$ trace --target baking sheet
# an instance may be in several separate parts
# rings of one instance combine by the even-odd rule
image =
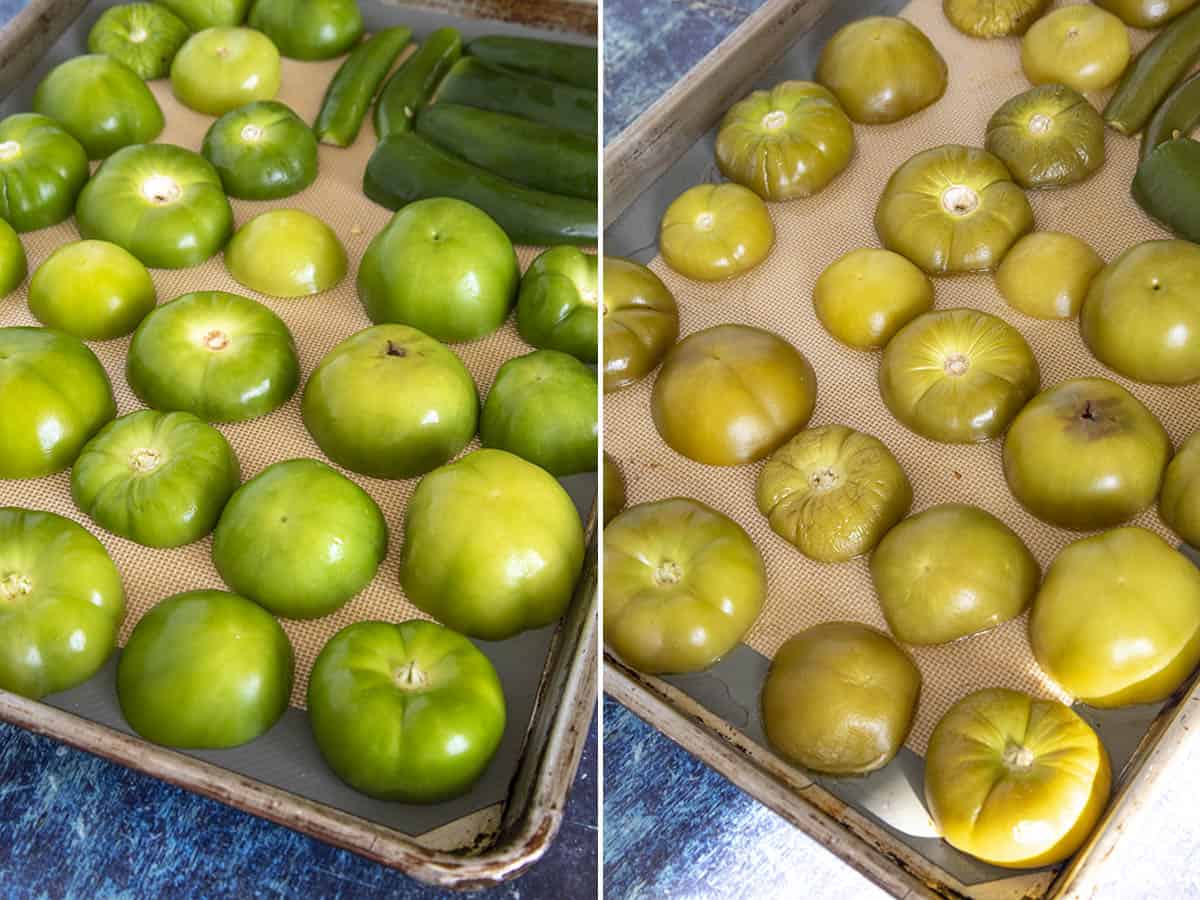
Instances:
[[[839,4],[755,86],[766,87],[789,78],[810,79],[822,45],[840,25],[865,15],[902,13],[928,34],[950,65],[950,86],[939,103],[897,124],[855,127],[857,154],[847,170],[817,197],[770,206],[778,244],[762,266],[734,280],[709,285],[678,276],[656,257],[657,224],[669,201],[696,182],[721,180],[713,159],[711,131],[606,230],[606,252],[647,261],[680,301],[681,336],[727,321],[757,325],[784,335],[810,359],[817,373],[819,399],[811,425],[840,422],[880,436],[898,458],[914,484],[914,512],[950,500],[975,504],[997,515],[1021,535],[1043,567],[1078,534],[1047,526],[1026,513],[1012,497],[1002,475],[999,441],[980,446],[945,445],[922,439],[896,422],[881,401],[877,384],[878,354],[849,350],[828,335],[814,316],[811,297],[814,280],[829,263],[858,246],[880,246],[872,224],[875,205],[889,174],[915,152],[947,142],[982,146],[987,119],[1002,102],[1030,87],[1019,67],[1019,38],[980,42],[960,34],[947,23],[936,0],[909,4],[878,2]],[[765,609],[742,645],[708,673],[665,679],[762,744],[757,695],[771,654],[792,634],[822,621],[849,618],[885,628],[865,559],[832,565],[813,563],[771,530],[754,505],[754,487],[761,464],[725,469],[704,466],[677,455],[658,436],[648,415],[653,378],[605,397],[606,448],[623,466],[631,504],[673,495],[693,496],[734,517],[754,539],[767,564],[769,593]],[[1024,616],[993,631],[941,647],[912,648],[925,682],[916,722],[905,751],[882,773],[860,780],[815,779],[842,800],[880,816],[879,785],[902,777],[920,792],[923,752],[930,730],[951,703],[977,688],[1001,685],[1069,701],[1069,697],[1042,673],[1031,656]],[[1100,374],[1125,385],[1157,414],[1177,445],[1200,425],[1200,387],[1164,388],[1130,383],[1096,363],[1081,342],[1076,322],[1043,322],[1022,316],[1004,304],[988,274],[935,279],[936,308],[970,306],[998,315],[1022,331],[1041,364],[1043,389],[1072,377]],[[1039,230],[1065,230],[1086,239],[1108,261],[1135,242],[1168,236],[1140,212],[1128,195],[1139,144],[1110,132],[1106,135],[1107,164],[1093,179],[1070,189],[1029,193]],[[1099,729],[1119,771],[1162,705],[1103,712],[1077,707]],[[935,839],[910,837],[892,829],[896,835],[968,885],[1012,874],[978,863]],[[1152,510],[1134,521],[1178,543]],[[1135,49],[1148,41],[1150,34],[1131,31]],[[1108,96],[1105,92],[1088,95],[1098,108]]]
[[[391,482],[342,471],[371,493],[389,522],[389,553],[368,587],[338,612],[313,622],[281,620],[296,653],[296,676],[290,710],[269,733],[242,748],[189,754],[411,835],[419,835],[504,800],[518,763],[555,625],[503,642],[476,642],[498,668],[508,703],[508,724],[499,750],[481,781],[464,797],[431,807],[374,801],[345,787],[322,763],[312,740],[303,708],[308,673],[319,650],[334,633],[352,622],[375,619],[398,622],[423,615],[404,598],[397,579],[404,509],[418,479]],[[356,296],[357,265],[371,239],[393,215],[361,194],[362,171],[376,143],[369,115],[356,142],[346,150],[320,145],[319,176],[309,189],[278,202],[231,201],[237,227],[269,208],[299,208],[319,216],[335,230],[351,258],[348,274],[333,290],[309,298],[281,299],[260,295],[234,282],[219,256],[189,270],[151,270],[160,303],[195,290],[224,290],[254,298],[281,315],[295,338],[304,381],[327,352],[348,336],[371,325]],[[211,561],[211,537],[174,550],[152,550],[108,533],[79,513],[70,499],[69,472],[42,479],[0,482],[0,503],[50,510],[80,521],[106,545],[123,576],[128,608],[120,639],[122,645],[139,618],[158,601],[179,591],[224,587]],[[218,425],[237,452],[245,481],[276,461],[299,457],[325,459],[301,423],[300,390],[279,410],[249,422]],[[366,1],[361,4],[369,32],[395,23],[411,26],[417,42],[436,28],[454,24],[466,38],[489,33],[523,34],[572,41],[570,36],[484,20],[464,21],[426,10]],[[53,65],[86,51],[86,35],[101,12],[116,2],[93,2],[0,107],[0,117],[29,109],[36,84]],[[309,123],[315,119],[327,85],[343,59],[311,63],[284,59],[279,98]],[[500,331],[478,341],[453,345],[484,397],[503,361],[532,350],[520,339],[511,318]],[[117,706],[113,682],[115,659],[94,679],[74,690],[45,699],[52,705],[128,732]],[[149,83],[168,121],[157,142],[174,143],[197,151],[214,118],[186,109],[174,99],[167,79]],[[123,370],[128,338],[89,344],[109,372],[120,416],[142,407],[126,383]],[[56,247],[80,237],[72,219],[57,226],[22,235],[31,273]],[[27,311],[27,282],[0,303],[0,326],[38,324]],[[596,475],[584,474],[562,479],[585,523],[595,499]],[[517,247],[523,270],[541,248]]]

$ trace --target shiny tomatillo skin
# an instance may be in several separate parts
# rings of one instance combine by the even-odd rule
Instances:
[[[464,794],[482,775],[499,746],[506,725],[506,704],[500,679],[488,658],[462,635],[430,621],[411,620],[399,624],[371,621],[358,622],[340,630],[323,648],[314,665],[308,688],[309,720],[320,752],[333,771],[351,787],[374,798],[407,803],[436,803]]]
[[[1135,527],[1125,527],[1075,541],[1060,552],[1048,570],[1029,617],[1030,641],[1039,666],[1068,692],[1089,705],[1106,708],[1161,701],[1175,691],[1200,664],[1200,572],[1189,559],[1151,531]]]
[[[113,652],[125,608],[123,587],[117,569],[101,543],[79,524],[53,513],[10,507],[0,508],[0,689],[36,699],[82,684],[98,670]]]
[[[502,450],[482,449],[427,474],[418,485],[408,506],[400,565],[400,581],[409,600],[425,612],[466,635],[486,640],[503,640],[523,631],[549,625],[565,613],[584,562],[584,534],[578,511],[564,488],[544,470]]]
[[[945,714],[933,731],[925,756],[925,798],[931,816],[950,845],[994,865],[1013,868],[1038,867],[1065,860],[1081,846],[1103,812],[1110,794],[1112,775],[1107,753],[1097,734],[1069,707],[1054,701],[1036,699],[1016,691],[996,688],[979,691],[962,698]]]
[[[939,644],[988,630],[1021,614],[1032,600],[1040,578],[1039,564],[1020,538],[999,519],[976,507],[952,502],[927,509],[894,526],[881,540],[870,560],[872,579],[889,628],[899,640],[916,645]]]
[[[737,645],[759,615],[766,596],[766,572],[760,553],[746,533],[731,519],[702,503],[685,498],[675,498],[632,506],[615,517],[604,530],[604,632],[607,645],[631,667],[648,674],[699,672],[711,666]]]
[[[669,351],[655,382],[651,402],[654,423],[663,440],[679,454],[708,465],[731,466],[752,462],[767,456],[808,423],[816,403],[816,375],[806,358],[786,340],[766,330],[740,325],[722,325],[691,334]]]

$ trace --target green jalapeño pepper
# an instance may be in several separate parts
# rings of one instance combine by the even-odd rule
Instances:
[[[1141,160],[1132,185],[1133,197],[1145,212],[1179,236],[1192,241],[1200,241],[1200,142],[1188,136],[1200,125],[1200,72],[1185,80],[1164,100],[1146,126],[1141,147]]]
[[[381,84],[397,58],[412,39],[411,28],[400,26],[381,31],[355,49],[341,66],[330,84],[314,126],[315,133],[320,142],[345,148],[354,142],[366,113]]]
[[[409,58],[405,60],[384,86],[376,103],[373,120],[377,137],[381,140],[393,132],[409,130],[418,111],[428,100],[447,72],[460,58],[462,50],[461,36],[455,28],[444,28],[432,33]]]
[[[467,46],[467,53],[492,65],[592,90],[598,88],[598,51],[595,47],[546,41],[533,38],[493,35],[476,38]]]
[[[1104,109],[1103,118],[1108,125],[1124,135],[1135,134],[1143,128],[1163,99],[1177,82],[1189,71],[1200,56],[1200,6],[1197,6],[1173,21],[1143,50],[1126,70],[1115,92]]]

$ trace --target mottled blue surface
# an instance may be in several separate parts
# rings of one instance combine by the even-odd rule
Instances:
[[[604,853],[605,897],[614,900],[756,900],[760,898],[805,897],[814,900],[882,900],[886,895],[790,824],[611,699],[604,698]]]
[[[27,4],[28,0],[0,0],[0,23],[6,22]]]
[[[8,725],[0,724],[0,896],[3,900],[130,897],[163,898],[271,898],[395,897],[416,900],[446,896],[398,873],[279,826]],[[471,895],[492,900],[533,900],[537,898],[586,898],[595,895],[597,874],[596,726],[593,722],[560,835],[546,857],[521,878],[492,891]]]
[[[605,59],[604,114],[605,142],[610,141],[656,99],[678,80],[742,22],[748,14],[763,4],[760,0],[604,0],[604,55]]]

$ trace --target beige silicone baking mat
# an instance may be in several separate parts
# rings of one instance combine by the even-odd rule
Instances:
[[[818,374],[817,406],[810,425],[842,423],[880,437],[895,454],[914,484],[914,512],[949,500],[975,504],[998,516],[1022,536],[1044,568],[1076,534],[1045,525],[1023,510],[1008,489],[1001,470],[1001,441],[969,446],[939,444],[913,434],[895,420],[881,401],[876,380],[880,354],[855,351],[840,345],[822,329],[812,308],[814,279],[836,258],[858,247],[880,245],[872,223],[876,202],[889,175],[914,153],[946,142],[982,146],[989,116],[1003,101],[1031,87],[1020,70],[1020,39],[973,40],[957,32],[945,21],[939,0],[919,0],[901,13],[929,36],[950,65],[946,95],[932,107],[891,126],[855,126],[857,153],[846,171],[815,198],[770,205],[778,243],[762,266],[738,278],[709,285],[673,273],[658,257],[650,264],[679,301],[682,336],[728,321],[759,326],[783,335],[805,354]],[[833,565],[812,562],[772,531],[754,503],[759,464],[730,468],[709,467],[681,457],[662,442],[649,417],[652,375],[633,387],[604,396],[606,448],[623,466],[631,504],[676,495],[698,498],[736,519],[761,549],[768,570],[769,595],[764,609],[745,642],[768,658],[795,632],[826,620],[852,619],[887,628],[876,601],[865,558]],[[935,279],[936,308],[973,307],[1002,317],[1021,331],[1039,359],[1043,389],[1075,376],[1106,376],[1126,386],[1161,419],[1176,446],[1200,425],[1200,386],[1166,388],[1132,383],[1107,370],[1088,353],[1079,336],[1077,322],[1045,322],[1023,316],[1003,303],[989,274]],[[940,647],[912,648],[925,683],[909,747],[923,754],[930,730],[951,703],[972,690],[1001,685],[1069,701],[1068,697],[1042,673],[1032,657],[1023,616],[992,631]],[[1108,131],[1106,139],[1107,163],[1088,182],[1067,189],[1029,193],[1038,229],[1065,231],[1085,239],[1109,262],[1133,243],[1168,236],[1130,200],[1129,187],[1136,166],[1138,142]],[[1153,510],[1133,521],[1177,542]],[[1136,49],[1151,35],[1130,30]],[[1099,109],[1110,92],[1088,95]]]
[[[231,201],[237,226],[272,208],[299,208],[320,217],[335,230],[351,260],[346,278],[331,291],[303,299],[276,299],[250,291],[232,279],[219,255],[192,269],[151,271],[161,303],[196,290],[224,290],[257,299],[281,316],[295,338],[302,371],[302,385],[326,353],[345,338],[371,325],[358,300],[355,287],[358,265],[372,237],[387,224],[393,214],[362,195],[362,173],[376,142],[369,115],[355,144],[346,150],[320,145],[319,178],[304,192],[277,202]],[[122,645],[139,618],[158,601],[182,590],[225,588],[211,561],[211,536],[180,549],[154,550],[117,537],[91,522],[71,502],[68,472],[47,478],[0,483],[0,503],[50,510],[82,522],[105,544],[122,574],[129,607],[120,638]],[[291,704],[302,708],[311,664],[325,642],[345,625],[365,619],[399,621],[423,615],[405,599],[398,582],[398,562],[405,506],[417,480],[380,480],[345,472],[371,494],[383,511],[389,527],[389,553],[370,585],[338,612],[315,621],[282,621],[296,653],[296,674]],[[327,460],[304,428],[300,415],[301,387],[287,404],[269,415],[248,422],[218,426],[235,448],[245,481],[272,463],[301,456]],[[314,64],[283,59],[281,99],[308,123],[315,119],[328,84],[342,58]],[[531,350],[519,337],[511,318],[502,329],[482,340],[452,346],[469,369],[483,398],[503,361]],[[174,99],[167,79],[150,83],[168,124],[158,140],[198,150],[213,118],[189,110]],[[124,379],[124,364],[130,338],[89,344],[110,375],[120,415],[143,407]],[[58,246],[80,238],[73,219],[58,226],[22,235],[31,272]],[[18,291],[0,301],[0,326],[38,324],[27,310],[27,280]],[[523,270],[540,250],[519,246],[518,253]],[[475,440],[464,453],[479,446]]]

